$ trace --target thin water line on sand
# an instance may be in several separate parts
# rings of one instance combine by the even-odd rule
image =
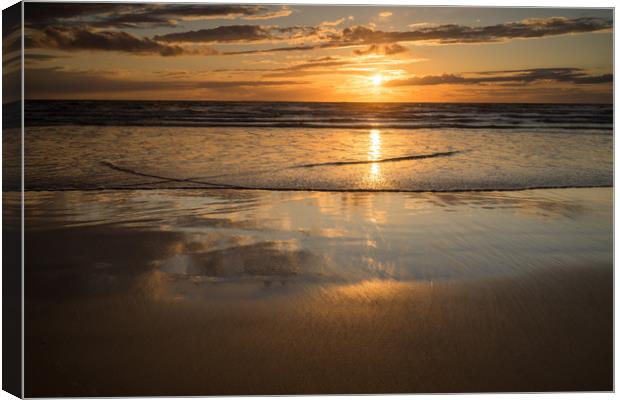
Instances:
[[[546,189],[608,188],[614,185],[565,185],[527,186],[512,188],[477,188],[455,189],[433,189],[375,188],[322,188],[300,187],[252,187],[210,182],[199,180],[205,178],[175,178],[146,173],[118,166],[108,161],[102,161],[101,164],[117,171],[123,172],[134,175],[158,179],[156,182],[143,182],[131,184],[118,184],[106,187],[76,187],[54,188],[23,188],[26,192],[85,191],[128,190],[187,190],[224,189],[274,191],[338,192],[399,193],[448,193],[471,192],[503,192]],[[365,161],[347,161],[296,165],[268,171],[254,171],[253,174],[272,172],[295,168],[309,168],[323,166],[335,166],[357,164],[367,164],[393,162],[439,157],[444,157],[464,152],[466,151],[452,151]],[[205,186],[200,187],[194,186],[159,187],[137,187],[142,185],[166,183],[167,182],[192,183]],[[3,192],[10,192],[15,190],[5,188]],[[218,176],[234,176],[235,174],[224,174]]]
[[[463,153],[468,150],[458,150],[456,151],[452,151],[413,155],[375,160],[338,161],[332,162],[305,164],[293,165],[275,169],[268,169],[258,170],[241,173],[232,173],[193,178],[187,178],[190,179],[209,179],[225,177],[237,177],[251,175],[257,175],[278,172],[290,169],[337,166],[348,165],[356,165],[365,164],[384,163],[404,161],[450,156],[459,153]]]
[[[304,164],[291,167],[289,168],[309,168],[325,166],[332,166],[351,165],[366,164],[383,163],[394,162],[423,159],[441,157],[445,157],[460,153],[463,151],[448,151],[446,152],[439,152],[427,154],[423,154],[406,156],[383,159],[375,160],[347,161],[345,161]]]
[[[118,166],[108,161],[102,161],[101,164],[106,166],[114,170],[134,175],[159,179],[165,181],[187,183],[192,183],[211,186],[216,187],[220,187],[240,189],[246,189],[245,187],[234,185],[201,181],[195,180],[192,178],[176,178],[160,176],[160,175],[149,174]]]
[[[345,189],[279,187],[245,187],[237,186],[233,187],[217,186],[200,187],[196,186],[162,187],[153,187],[139,188],[127,186],[91,187],[85,187],[79,188],[75,187],[59,188],[26,188],[23,192],[42,192],[87,191],[133,191],[182,190],[234,190],[245,191],[304,192],[361,193],[465,193],[470,192],[474,193],[501,192],[515,192],[531,190],[579,189],[614,188],[613,184],[606,185],[584,185],[532,186],[512,188],[479,188],[457,189],[393,189],[351,188]],[[3,192],[17,192],[20,190],[3,189]]]

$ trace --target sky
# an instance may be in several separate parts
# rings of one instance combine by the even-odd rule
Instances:
[[[445,7],[209,4],[149,3],[27,3],[25,7],[25,90],[28,99],[114,99],[199,100],[463,102],[612,102],[613,66],[613,14],[611,9],[516,8]],[[11,47],[4,36],[5,53]]]

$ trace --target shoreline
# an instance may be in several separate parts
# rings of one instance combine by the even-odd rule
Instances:
[[[394,189],[319,189],[297,188],[263,188],[241,187],[232,187],[228,186],[224,187],[199,187],[193,186],[171,187],[152,187],[148,188],[132,187],[87,188],[40,189],[12,190],[3,190],[3,193],[17,193],[64,192],[80,191],[89,192],[118,191],[148,191],[159,190],[163,191],[186,190],[222,190],[245,191],[262,191],[285,192],[334,193],[418,193],[422,194],[427,193],[431,194],[436,193],[465,193],[512,192],[565,189],[595,189],[614,188],[613,184],[609,185],[562,186],[539,186],[518,188],[490,189],[456,189],[438,190]]]

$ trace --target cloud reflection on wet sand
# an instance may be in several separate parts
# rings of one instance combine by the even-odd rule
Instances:
[[[611,375],[611,277],[612,259],[611,188],[514,192],[433,194],[212,191],[101,192],[27,193],[26,276],[28,336],[26,350],[30,396],[83,395],[342,393],[489,390],[610,390]]]

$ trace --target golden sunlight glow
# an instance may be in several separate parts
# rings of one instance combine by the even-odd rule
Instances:
[[[372,163],[370,169],[370,175],[371,181],[376,182],[378,181],[381,173],[381,168],[379,164],[375,163]]]
[[[376,129],[371,129],[369,135],[369,147],[368,156],[370,161],[375,161],[381,159],[381,134],[380,130]]]
[[[380,86],[383,80],[383,78],[381,74],[375,74],[371,79],[373,85],[376,86]]]
[[[138,2],[130,8],[122,4],[102,8],[76,3],[68,15],[61,4],[32,4],[26,18],[29,29],[24,33],[44,54],[23,66],[30,77],[23,96],[29,99],[181,100],[307,102],[361,102],[590,103],[613,103],[613,66],[610,48],[613,13],[611,9],[556,9],[557,15],[546,9],[513,9],[472,8],[480,21],[459,16],[455,8],[431,8],[420,13],[414,8],[363,6],[335,8],[313,5],[282,6],[275,2],[259,6],[245,5],[233,12],[226,8],[211,11],[182,4],[167,5],[165,1],[155,7]],[[30,20],[41,12],[55,29],[50,30]],[[233,25],[230,18],[265,21],[265,25]],[[20,63],[7,63],[5,72],[13,77],[21,72]],[[78,27],[89,39],[87,44],[75,37]],[[582,13],[589,23],[582,23],[575,13]],[[140,15],[139,20],[132,19],[132,11]],[[543,68],[556,65],[570,68]],[[520,33],[511,32],[518,25]],[[549,39],[562,34],[562,39]],[[54,85],[57,80],[67,84]]]
[[[371,161],[376,161],[380,160],[382,155],[381,146],[381,134],[380,130],[376,129],[371,129],[369,135],[369,142],[368,159]],[[371,181],[375,182],[379,181],[381,175],[381,171],[380,164],[376,163],[372,163],[370,166],[369,176]]]

